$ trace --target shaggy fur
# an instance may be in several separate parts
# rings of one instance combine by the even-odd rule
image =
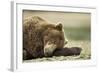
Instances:
[[[23,21],[23,49],[26,50],[29,55],[30,56],[31,56],[35,58],[36,57],[40,57],[43,55],[41,54],[48,56],[52,55],[53,51],[58,48],[63,48],[64,44],[64,35],[62,29],[62,24],[56,25],[46,22],[45,20],[37,16],[33,16],[35,17],[28,18]]]

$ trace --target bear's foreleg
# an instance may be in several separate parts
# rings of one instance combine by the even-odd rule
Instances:
[[[61,49],[56,49],[53,54],[53,56],[69,56],[76,55],[80,55],[82,48],[78,47],[72,47],[70,48],[66,47]]]

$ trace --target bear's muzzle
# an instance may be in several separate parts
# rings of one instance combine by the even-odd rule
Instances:
[[[56,45],[55,44],[51,44],[47,43],[44,47],[44,54],[46,57],[51,56],[52,56],[52,54],[56,48]]]

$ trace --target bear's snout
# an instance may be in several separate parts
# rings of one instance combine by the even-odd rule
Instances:
[[[55,49],[56,49],[56,45],[55,44],[51,44],[47,43],[44,47],[44,55],[47,56],[51,56]]]

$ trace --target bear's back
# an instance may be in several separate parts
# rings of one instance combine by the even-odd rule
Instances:
[[[38,16],[31,16],[33,17],[29,17],[23,20],[23,26],[31,26],[29,25],[34,26],[44,24],[48,23],[45,21],[45,20]]]
[[[41,34],[42,36],[43,27],[42,29],[43,25],[48,24],[45,20],[37,16],[33,16],[35,17],[30,17],[24,20],[23,23],[23,48],[27,49],[26,50],[32,54],[34,51],[34,53],[37,52],[38,49],[41,50],[37,53],[40,54],[38,53],[42,51],[41,49],[43,49],[43,43],[42,38]],[[37,54],[36,53],[36,55],[37,55]],[[34,56],[35,56],[35,55],[34,54]]]

